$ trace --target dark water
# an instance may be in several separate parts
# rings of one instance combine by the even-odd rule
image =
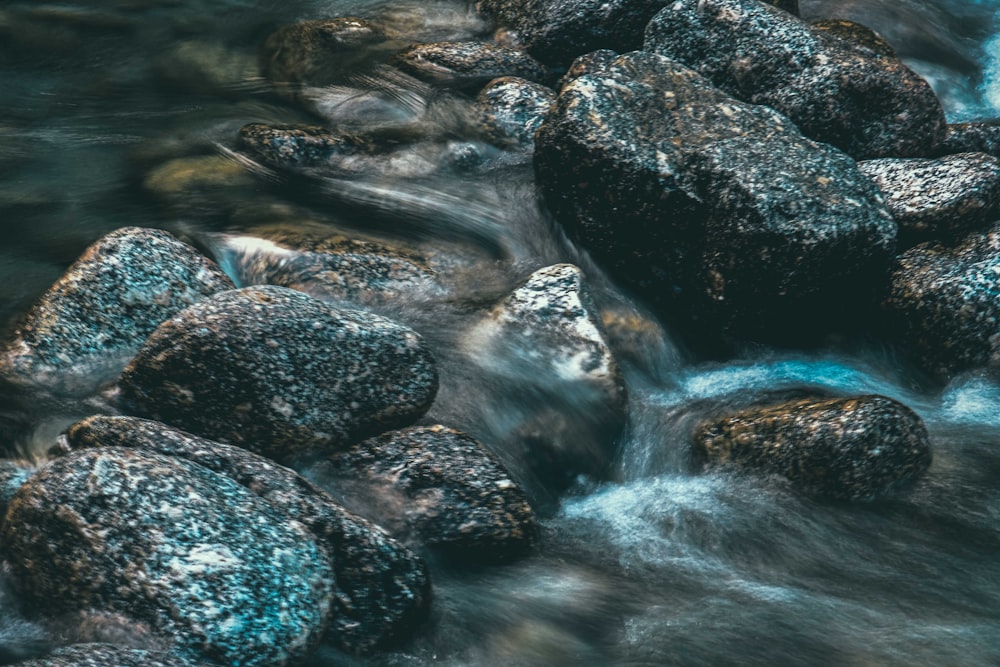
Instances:
[[[367,118],[411,113],[427,121],[421,145],[392,165],[300,192],[267,187],[252,179],[226,154],[242,124],[318,120],[274,94],[257,73],[256,47],[276,26],[300,19],[344,15],[383,17],[429,40],[473,36],[486,29],[462,3],[402,3],[97,0],[60,3],[0,2],[0,319],[9,323],[94,239],[122,225],[161,226],[201,246],[231,268],[231,240],[256,224],[323,225],[435,249],[452,262],[451,286],[465,304],[415,308],[400,303],[383,309],[422,331],[441,362],[442,391],[431,415],[496,447],[531,421],[566,430],[578,456],[598,474],[570,481],[565,493],[516,452],[498,451],[530,488],[544,516],[539,553],[514,565],[478,570],[434,562],[436,598],[432,621],[419,638],[397,652],[360,660],[324,648],[311,665],[997,665],[1000,660],[1000,383],[974,374],[934,388],[884,344],[846,341],[807,353],[754,347],[725,362],[699,360],[665,332],[561,235],[536,204],[528,165],[516,163],[484,173],[430,175],[443,147],[490,151],[465,132],[468,101],[421,90],[386,104]],[[689,428],[705,410],[750,394],[806,390],[884,394],[906,403],[924,418],[932,435],[935,462],[926,477],[905,495],[870,506],[851,507],[804,500],[775,480],[697,473],[689,463]],[[547,380],[515,369],[500,373],[463,344],[478,316],[469,303],[489,304],[539,267],[564,261],[582,265],[601,306],[636,324],[634,337],[617,343],[630,393],[630,420],[624,437],[614,443],[571,429],[586,411],[582,396],[546,391]],[[880,30],[909,63],[932,81],[953,121],[1000,115],[1000,2],[960,0],[802,1],[807,17],[852,17]],[[46,627],[17,615],[15,600],[0,590],[0,661],[81,635],[71,622]],[[30,413],[11,408],[0,416],[11,423],[5,446],[40,452],[75,414]],[[358,123],[356,95],[326,97],[327,122]]]

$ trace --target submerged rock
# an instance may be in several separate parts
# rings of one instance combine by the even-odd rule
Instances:
[[[945,120],[942,108],[929,84],[884,49],[882,39],[857,39],[858,29],[845,39],[843,31],[812,27],[788,13],[754,0],[678,0],[662,9],[647,26],[644,48],[692,67],[725,91],[750,103],[768,105],[790,118],[807,137],[836,146],[857,159],[884,157],[927,157],[944,137]]]
[[[440,425],[426,427],[414,427],[377,436],[327,458],[318,470],[348,483],[359,478],[366,479],[373,485],[368,494],[384,498],[378,502],[378,520],[415,534],[426,543],[443,549],[464,560],[504,561],[524,554],[533,544],[537,529],[534,514],[523,492],[496,458],[468,435]],[[397,503],[385,499],[398,498]]]
[[[300,523],[290,522],[265,501],[228,478],[180,459],[124,448],[75,452],[51,462],[25,483],[13,499],[0,538],[16,586],[26,602],[46,614],[96,609],[128,614],[171,639],[185,657],[246,665],[285,665],[304,658],[319,641],[328,623],[335,588],[328,554]]]
[[[266,501],[289,522],[296,522],[308,528],[332,557],[333,575],[337,589],[327,638],[345,650],[356,653],[365,653],[407,636],[427,615],[431,596],[430,581],[425,563],[408,549],[391,538],[380,528],[348,512],[325,493],[291,470],[243,449],[197,437],[158,422],[130,417],[95,416],[74,424],[65,433],[64,446],[67,451],[88,448],[127,447],[190,461],[239,483]]]
[[[60,648],[42,657],[19,662],[18,667],[211,667],[214,663],[189,660],[176,654],[142,649],[124,647],[101,643],[89,643]]]
[[[502,77],[492,81],[480,91],[475,102],[481,113],[483,127],[490,140],[500,145],[519,147],[530,153],[534,147],[534,134],[544,121],[545,116],[556,97],[555,93],[548,87],[516,77]]]
[[[487,42],[453,41],[414,45],[401,51],[392,58],[391,62],[404,71],[418,78],[438,85],[476,88],[495,78],[507,76],[517,77],[541,84],[551,77],[546,67],[524,52]]]
[[[961,153],[934,159],[899,159],[887,158],[862,162],[858,165],[860,170],[875,182],[884,195],[890,212],[899,226],[901,237],[916,240],[949,238],[978,227],[996,218],[1000,210],[1000,160],[983,153]]]
[[[893,268],[888,293],[883,304],[889,324],[902,344],[923,367],[942,378],[963,370],[984,366],[1000,366],[1000,225],[994,224],[988,231],[973,233],[954,243],[927,242],[909,249],[898,258]]]
[[[734,414],[707,420],[698,425],[694,436],[696,449],[711,466],[733,466],[783,476],[797,488],[811,495],[846,501],[870,501],[911,483],[925,472],[932,461],[928,434],[921,419],[906,406],[884,396],[870,395],[847,398],[813,398],[796,400],[774,405],[747,408]]]
[[[897,229],[877,190],[846,154],[803,137],[788,119],[765,107],[745,104],[727,96],[695,72],[655,54],[638,52],[622,56],[597,73],[582,76],[566,86],[536,136],[535,171],[547,204],[569,232],[631,288],[660,305],[677,303],[717,333],[718,328],[741,332],[794,331],[832,311],[832,304],[850,301],[882,276],[894,252]]]
[[[227,291],[185,310],[156,329],[126,369],[119,382],[121,407],[133,415],[155,419],[209,438],[241,446],[283,462],[314,454],[316,449],[338,449],[375,434],[408,425],[421,416],[432,403],[438,386],[434,362],[420,337],[407,327],[372,313],[337,308],[302,293],[282,287],[266,286]]]
[[[26,315],[0,353],[0,374],[17,383],[58,394],[87,393],[115,377],[125,362],[159,324],[186,307],[220,291],[232,288],[232,283],[218,267],[192,247],[163,231],[130,227],[113,232],[94,243],[36,303]]]

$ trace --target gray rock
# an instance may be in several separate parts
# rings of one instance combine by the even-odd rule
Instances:
[[[607,48],[622,52],[638,48],[642,45],[643,30],[647,23],[665,5],[663,0],[479,0],[477,8],[511,33],[512,40],[524,47],[532,55],[550,66],[568,65],[576,56],[595,50]]]
[[[267,502],[230,479],[184,460],[125,448],[75,452],[50,462],[23,485],[11,503],[0,537],[14,583],[27,603],[50,614],[95,609],[126,613],[171,639],[184,657],[244,665],[285,665],[304,658],[320,640],[327,625],[335,589],[329,556],[305,527],[286,518]]]
[[[599,72],[578,78],[565,87],[536,136],[535,171],[547,204],[568,231],[621,280],[657,305],[677,304],[711,328],[745,332],[795,330],[811,320],[804,312],[832,311],[831,304],[853,300],[862,288],[883,275],[893,255],[897,230],[878,191],[846,154],[803,137],[788,119],[765,107],[745,104],[727,96],[695,72],[655,54],[640,52],[624,55]]]
[[[215,663],[195,661],[170,653],[123,647],[100,643],[90,643],[71,646],[57,649],[43,657],[17,662],[18,667],[209,667]]]
[[[333,573],[337,589],[327,638],[345,650],[356,653],[365,653],[404,637],[427,616],[431,595],[430,581],[425,563],[408,549],[394,540],[379,527],[348,512],[325,493],[291,470],[243,449],[197,437],[157,422],[130,417],[95,416],[74,424],[66,431],[63,443],[65,450],[110,447],[127,447],[190,461],[235,481],[265,500],[289,522],[301,524],[311,531],[332,557]]]
[[[29,477],[34,473],[35,469],[25,464],[10,460],[0,460],[0,524],[2,524],[4,517],[12,499],[18,490]]]
[[[961,153],[934,159],[900,159],[886,158],[861,162],[858,166],[861,171],[875,182],[883,194],[890,212],[899,226],[901,240],[920,240],[948,238],[981,226],[995,219],[1000,210],[1000,160],[984,153]]]
[[[895,58],[897,54],[890,44],[878,33],[864,25],[846,19],[824,19],[809,23],[813,31],[821,31],[842,39],[853,42],[857,45],[872,52],[878,56],[888,58]]]
[[[928,84],[880,46],[872,50],[869,44],[834,30],[814,28],[785,12],[754,0],[679,0],[662,9],[647,26],[644,48],[691,66],[727,92],[748,102],[770,106],[789,117],[807,137],[839,147],[857,159],[884,157],[924,157],[930,155],[944,136],[945,120],[941,105]]]
[[[212,439],[238,445],[278,460],[291,461],[318,448],[338,449],[378,433],[408,425],[425,413],[437,391],[436,364],[419,336],[409,328],[372,313],[337,308],[302,293],[281,287],[263,286],[224,292],[183,311],[160,326],[148,339],[119,379],[120,403],[127,413],[155,419]]]
[[[580,56],[574,59],[563,76],[557,84],[555,88],[560,91],[572,81],[584,75],[597,72],[611,64],[620,54],[610,49],[599,49]]]
[[[463,560],[474,559],[491,562],[504,561],[525,554],[533,544],[537,530],[534,513],[523,492],[495,457],[468,435],[440,425],[426,427],[414,427],[377,436],[327,458],[318,469],[325,475],[346,480],[367,479],[372,486],[368,493],[380,498],[376,520],[417,535],[425,543],[439,547]]]
[[[927,370],[942,378],[962,370],[984,366],[1000,366],[1000,234],[1000,225],[995,224],[985,232],[975,232],[956,243],[927,242],[909,249],[898,258],[893,268],[889,289],[883,304],[889,323],[900,341]]]
[[[397,53],[391,60],[394,65],[411,75],[437,85],[467,88],[476,88],[495,78],[510,76],[517,77],[538,83],[545,83],[551,76],[546,67],[524,52],[487,42],[463,41],[452,41],[414,45]]]
[[[0,352],[0,374],[14,382],[57,394],[87,393],[115,377],[149,334],[162,322],[186,307],[214,293],[232,288],[232,283],[216,265],[193,248],[163,231],[130,227],[113,232],[94,243],[33,306]]]
[[[846,398],[812,398],[795,400],[779,404],[747,408],[737,413],[706,420],[697,426],[694,438],[697,451],[705,457],[709,466],[733,466],[786,477],[796,488],[811,495],[847,501],[870,501],[910,484],[927,470],[931,462],[929,437],[921,419],[906,406],[882,396],[869,395]]]
[[[555,101],[556,95],[550,88],[524,79],[513,77],[504,77],[493,80],[477,95],[476,103],[481,114],[483,127],[489,139],[499,145],[519,147],[530,153],[534,147],[534,134],[541,125],[551,105]]]
[[[1000,158],[1000,119],[990,119],[990,120],[951,124],[947,125],[944,139],[938,148],[938,154],[943,155],[970,152],[981,152]]]

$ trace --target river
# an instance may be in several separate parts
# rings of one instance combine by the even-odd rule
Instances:
[[[462,181],[407,175],[394,181],[376,173],[315,191],[269,190],[227,170],[185,176],[184,165],[215,165],[247,122],[306,122],[310,116],[274,94],[256,71],[256,46],[279,25],[299,20],[343,15],[390,16],[439,40],[474,35],[484,27],[462,4],[439,0],[425,2],[190,0],[70,0],[60,3],[3,0],[0,14],[0,321],[11,324],[89,243],[115,228],[131,225],[165,228],[228,260],[219,239],[260,224],[294,225],[291,219],[391,235],[405,222],[407,239],[424,247],[446,247],[464,262],[466,296],[487,302],[502,296],[534,270],[561,261],[583,266],[599,302],[623,308],[644,325],[622,362],[629,394],[629,425],[610,454],[579,446],[599,473],[557,483],[511,454],[504,459],[527,481],[540,512],[543,530],[536,554],[513,564],[483,569],[432,561],[436,597],[431,624],[412,642],[394,652],[358,659],[324,646],[308,664],[322,665],[881,665],[998,665],[1000,653],[1000,381],[978,372],[936,387],[880,340],[839,339],[806,351],[751,345],[722,360],[699,357],[623,293],[552,225],[534,201],[530,165],[516,164]],[[911,491],[871,505],[849,506],[808,500],[775,480],[697,471],[690,459],[690,425],[707,409],[753,393],[793,394],[807,389],[839,394],[878,393],[903,401],[924,419],[931,434],[935,462]],[[804,17],[847,17],[875,27],[940,94],[951,122],[1000,116],[1000,0],[801,0]],[[460,345],[471,317],[465,308],[421,311],[390,305],[386,310],[420,330],[436,348],[443,386],[432,416],[469,432],[488,445],[511,440],[513,430],[532,418],[574,421],[581,409],[573,395],[552,396],[529,373],[486,374]],[[12,455],[37,456],[60,429],[83,413],[28,413],[31,397],[18,396],[0,405],[0,433]],[[9,592],[0,595],[0,659],[65,642],[68,632],[21,617]],[[438,130],[461,143],[460,127],[442,113]]]

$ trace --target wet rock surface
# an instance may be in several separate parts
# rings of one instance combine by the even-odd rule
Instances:
[[[556,97],[555,93],[548,87],[520,78],[512,77],[502,77],[492,81],[480,91],[477,97],[477,105],[482,115],[482,123],[485,131],[490,140],[506,147],[519,147],[530,153],[534,147],[534,134],[544,121],[545,116]]]
[[[901,238],[919,240],[952,238],[995,219],[1000,211],[1000,160],[984,153],[961,153],[934,159],[895,159],[889,158],[860,162],[859,169],[875,182],[885,197],[888,209],[899,226]]]
[[[838,147],[857,159],[884,157],[923,157],[931,154],[945,135],[945,119],[940,103],[927,83],[897,59],[886,53],[881,39],[844,38],[842,31],[813,28],[788,13],[754,0],[681,0],[666,7],[648,23],[644,48],[694,68],[724,90],[745,101],[769,106],[789,117],[806,136]]]
[[[394,65],[411,75],[437,85],[470,88],[479,87],[493,79],[505,76],[512,76],[543,84],[551,77],[546,67],[524,52],[487,42],[453,41],[414,45],[398,53],[390,60]]]
[[[107,644],[92,643],[75,645],[58,649],[42,657],[16,663],[21,667],[210,667],[213,663],[189,660],[178,655],[156,651],[123,647]]]
[[[225,292],[184,311],[161,325],[149,338],[119,379],[120,403],[129,414],[155,419],[212,439],[239,445],[283,462],[315,454],[314,450],[341,448],[366,437],[412,423],[428,409],[438,388],[434,361],[418,335],[408,328],[375,314],[337,308],[302,293],[273,285]]]
[[[1000,158],[1000,119],[990,119],[990,120],[966,122],[947,125],[944,138],[938,148],[938,153],[942,155],[971,152],[981,152]]]
[[[555,87],[557,91],[561,91],[564,87],[574,80],[584,75],[597,72],[609,65],[622,54],[610,49],[599,49],[579,56],[573,60],[560,80]]]
[[[334,588],[329,556],[301,524],[289,522],[262,499],[230,479],[180,459],[122,448],[75,452],[49,463],[21,487],[11,504],[0,538],[17,587],[27,601],[42,613],[96,609],[124,612],[172,639],[183,655],[230,664],[283,665],[304,657],[319,640],[328,623]]]
[[[457,558],[491,562],[504,561],[525,554],[533,544],[536,533],[535,516],[524,494],[497,459],[470,436],[440,425],[426,427],[414,427],[377,436],[327,458],[316,470],[320,474],[347,481],[366,478],[372,485],[368,494],[380,497],[375,510],[385,512],[376,519],[381,523],[398,526],[405,532],[412,532],[425,543],[442,549]]]
[[[888,293],[883,303],[887,318],[899,341],[925,369],[942,378],[966,369],[1000,365],[1000,227],[995,224],[985,232],[976,232],[955,243],[927,242],[909,249],[898,258],[893,268]]]
[[[288,126],[275,126],[259,123],[252,123],[241,128],[236,145],[269,166],[280,168],[308,168],[326,165],[339,158],[372,152],[373,148],[370,142],[355,134],[335,132],[319,126],[306,125]]]
[[[707,420],[697,426],[694,437],[697,454],[704,457],[708,466],[734,466],[785,477],[796,488],[811,495],[839,500],[858,502],[870,501],[905,486],[921,476],[930,465],[931,455],[928,433],[921,419],[906,406],[882,396],[871,395],[845,398],[796,400],[780,404],[749,408],[737,413]]]
[[[13,497],[21,486],[34,472],[34,468],[28,465],[8,460],[0,460],[0,526]]]
[[[113,232],[94,243],[36,303],[24,317],[0,353],[0,373],[11,381],[56,394],[85,393],[112,379],[149,334],[162,322],[186,307],[214,293],[232,288],[232,283],[216,265],[193,248],[163,231],[130,227]]]
[[[802,137],[786,118],[764,107],[747,105],[725,95],[693,71],[655,54],[639,52],[621,57],[599,72],[581,77],[566,86],[536,136],[535,171],[545,199],[558,220],[615,275],[655,303],[676,303],[711,326],[745,332],[782,326],[783,318],[794,317],[799,327],[804,310],[826,299],[826,306],[852,297],[886,270],[894,249],[897,230],[876,188],[844,153]]]
[[[291,470],[243,449],[197,437],[158,422],[130,417],[95,416],[74,424],[66,431],[64,445],[67,451],[111,447],[131,448],[189,461],[235,481],[266,501],[289,522],[295,522],[308,528],[332,557],[333,576],[336,588],[327,639],[349,652],[366,653],[408,636],[426,617],[431,596],[430,581],[426,566],[422,560],[375,525],[348,512],[325,493]]]

